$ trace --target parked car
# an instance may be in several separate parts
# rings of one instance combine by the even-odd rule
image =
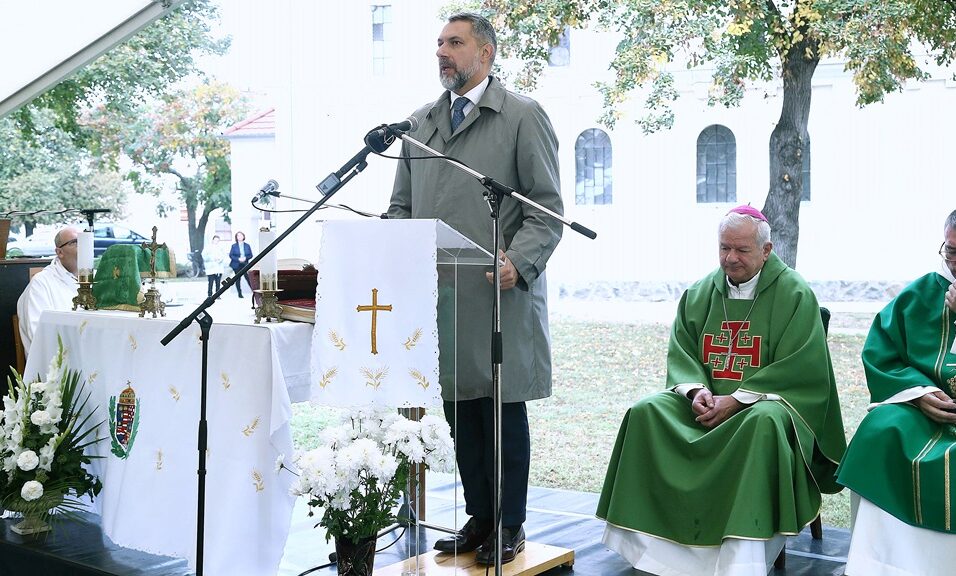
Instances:
[[[94,257],[99,257],[111,246],[115,244],[140,244],[144,242],[149,242],[149,238],[141,235],[120,224],[110,223],[94,223]]]
[[[111,246],[115,244],[140,244],[150,240],[120,224],[103,222],[94,224],[94,257],[100,257]],[[17,242],[16,247],[22,251],[23,256],[39,258],[55,255],[54,238],[56,231],[47,231],[37,232],[23,240]]]
[[[34,234],[16,242],[15,247],[21,251],[23,257],[38,258],[47,257],[55,255],[54,239],[55,231],[36,231]]]

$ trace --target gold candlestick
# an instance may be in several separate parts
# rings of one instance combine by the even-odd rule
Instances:
[[[78,285],[77,295],[72,300],[73,305],[72,310],[76,311],[79,306],[86,310],[96,310],[96,299],[92,292],[93,279],[91,275],[80,274],[78,278]]]
[[[265,289],[257,290],[253,292],[260,294],[260,305],[256,307],[255,323],[259,324],[262,318],[265,318],[267,322],[271,322],[273,318],[278,322],[282,322],[281,314],[282,312],[282,306],[278,304],[277,294],[282,289],[276,289],[274,282],[264,284]]]

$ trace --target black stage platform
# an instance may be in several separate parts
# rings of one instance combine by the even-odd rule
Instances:
[[[24,539],[8,529],[17,519],[0,519],[0,576],[187,576],[191,573],[183,560],[152,555],[117,547],[102,535],[96,516],[84,515],[82,521],[60,521],[53,533],[45,538]],[[574,568],[555,568],[545,573],[549,575],[604,576],[639,576],[644,574],[633,569],[616,554],[606,549],[601,542],[604,524],[592,516],[598,499],[595,494],[532,487],[529,496],[529,517],[525,526],[528,540],[575,550]],[[772,576],[842,576],[849,543],[847,530],[825,527],[823,541],[811,540],[808,529],[788,542],[786,569],[771,571]],[[325,541],[323,532],[312,527],[317,519],[307,517],[305,507],[297,507],[293,517],[293,525],[279,572],[280,576],[295,576],[315,566],[326,563],[333,546]],[[427,522],[447,526],[454,524],[454,486],[449,475],[429,474]],[[410,547],[404,538],[376,556],[376,566],[384,567],[406,558]],[[444,535],[439,532],[423,529],[420,533],[423,551],[429,550],[433,541]],[[336,574],[333,566],[310,573],[322,576]],[[379,539],[380,548],[392,541],[398,533]],[[184,525],[183,530],[195,529]]]

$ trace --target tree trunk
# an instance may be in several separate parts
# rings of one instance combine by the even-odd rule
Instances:
[[[784,94],[781,115],[771,135],[769,143],[769,191],[763,211],[771,225],[774,250],[783,261],[795,269],[799,236],[799,211],[803,188],[802,173],[802,156],[804,144],[808,138],[807,128],[811,101],[812,77],[819,61],[817,43],[806,39],[792,46],[783,59],[782,72]],[[807,53],[813,54],[813,58],[807,58]]]
[[[190,251],[194,252],[203,248],[203,240],[202,231],[197,229],[197,213],[200,178],[197,176],[187,178],[181,178],[181,193],[186,208],[187,224],[187,228]]]

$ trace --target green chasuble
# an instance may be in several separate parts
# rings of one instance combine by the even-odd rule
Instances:
[[[956,534],[952,509],[956,499],[956,427],[933,422],[918,408],[908,403],[879,404],[867,414],[854,436],[838,473],[838,482],[902,521],[914,526]],[[944,305],[944,295],[951,282],[938,273],[932,273],[918,279],[908,286],[878,314],[870,330],[861,356],[872,402],[880,403],[900,392],[917,387],[936,387],[956,398],[956,354],[951,353],[955,332],[953,323],[956,316]]]
[[[772,397],[753,403],[711,430],[697,423],[688,399],[670,390],[653,394],[638,401],[625,416],[616,441],[596,514],[611,524],[690,546],[719,546],[724,538],[769,539],[776,533],[795,534],[818,515],[822,492],[834,493],[840,490],[833,477],[846,444],[826,338],[816,298],[804,280],[771,252],[758,280],[754,300],[728,300],[725,276],[720,268],[689,288],[682,297],[669,343],[667,385],[701,383],[717,395],[727,395],[739,390]]]

